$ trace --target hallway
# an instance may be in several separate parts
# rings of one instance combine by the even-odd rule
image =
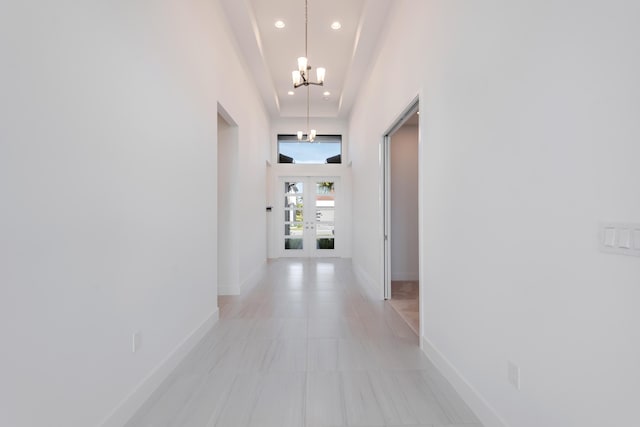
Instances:
[[[126,426],[130,427],[151,426],[281,427],[362,426],[413,426],[482,427],[477,419],[419,349],[417,336],[387,303],[374,298],[357,283],[349,261],[341,259],[312,260],[290,259],[269,262],[263,279],[239,297],[219,297],[220,321]]]

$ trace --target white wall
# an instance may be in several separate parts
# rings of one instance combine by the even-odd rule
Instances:
[[[384,131],[418,93],[421,98],[421,256],[424,305],[421,309],[425,350],[440,365],[488,426],[537,427],[595,426],[625,424],[636,418],[640,378],[640,310],[640,259],[598,252],[598,221],[640,222],[639,170],[640,146],[640,87],[636,82],[640,71],[640,3],[628,1],[562,1],[548,2],[493,0],[479,2],[448,0],[417,1],[397,0],[378,59],[360,96],[350,122],[350,154],[353,162],[354,264],[371,275],[374,286],[381,287],[381,240],[369,231],[381,227],[380,203],[364,191],[380,179],[379,146]],[[509,359],[521,367],[522,389],[517,392],[506,380]]]
[[[268,150],[269,122],[237,56],[217,2],[201,0],[140,2],[7,1],[0,6],[0,44],[2,76],[0,84],[0,335],[3,341],[0,356],[0,426],[95,426],[112,414],[114,423],[131,409],[127,403],[143,396],[145,378],[159,379],[157,374],[191,333],[211,324],[216,317],[216,118],[218,101],[239,122],[242,162],[259,176],[244,176],[239,188],[246,194],[264,194],[264,171]],[[243,238],[257,241],[243,255],[248,271],[257,269],[265,259],[263,202],[258,195],[259,211],[253,201],[245,201]],[[131,334],[139,330],[142,344],[136,354],[131,353]]]
[[[278,152],[277,145],[277,134],[294,134],[299,130],[306,131],[306,118],[273,119],[271,126],[271,165],[268,170],[270,184],[269,186],[268,205],[274,208],[272,212],[267,214],[270,220],[268,237],[270,258],[276,258],[281,256],[282,230],[283,225],[279,218],[284,218],[278,214],[281,201],[281,187],[278,180],[282,177],[303,176],[340,177],[338,192],[336,226],[336,245],[335,256],[339,257],[350,258],[352,253],[352,235],[351,230],[352,206],[352,194],[351,171],[349,164],[348,152],[349,140],[346,121],[337,119],[311,118],[310,128],[316,128],[319,135],[342,135],[342,164],[309,165],[299,164],[278,164],[277,159]]]
[[[418,126],[412,125],[404,125],[391,136],[390,149],[390,258],[391,280],[404,281],[415,281],[419,279],[419,243],[418,234],[419,223],[418,216],[419,212],[418,199]]]

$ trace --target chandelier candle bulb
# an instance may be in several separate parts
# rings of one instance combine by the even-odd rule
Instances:
[[[301,83],[301,75],[299,71],[292,71],[292,78],[294,86],[294,87],[300,85]]]
[[[298,60],[298,68],[300,73],[306,73],[308,65],[308,59],[305,57],[299,57]]]
[[[317,75],[317,79],[320,84],[324,84],[323,83],[325,79],[326,69],[322,67],[318,67],[316,71]]]

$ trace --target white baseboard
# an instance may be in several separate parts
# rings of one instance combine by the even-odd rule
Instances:
[[[218,295],[232,295],[236,296],[241,294],[244,289],[249,289],[255,285],[260,279],[263,275],[265,271],[267,263],[267,259],[261,263],[259,267],[254,270],[245,280],[238,284],[218,284]]]
[[[218,287],[218,295],[240,295],[240,285],[238,284],[220,284],[219,282]]]
[[[418,281],[419,279],[419,273],[417,272],[391,272],[391,280],[394,281]]]
[[[150,372],[148,376],[139,383],[134,389],[103,421],[100,425],[102,427],[121,427],[125,425],[142,406],[151,395],[174,370],[184,358],[201,340],[204,336],[215,324],[218,320],[219,316],[219,311],[217,307],[214,312],[200,325],[187,336],[163,361]]]
[[[421,347],[423,351],[440,372],[450,383],[469,407],[480,420],[484,427],[507,427],[506,423],[476,389],[469,383],[449,360],[425,337],[421,337]]]
[[[267,260],[264,260],[260,265],[260,266],[253,271],[241,284],[240,291],[247,290],[245,289],[250,289],[257,284],[257,283],[263,276],[266,270],[267,264]]]
[[[373,279],[368,272],[365,271],[360,265],[352,261],[352,267],[358,279],[365,287],[373,295],[380,298],[380,299],[384,299],[384,290],[382,285],[378,286],[378,282]]]

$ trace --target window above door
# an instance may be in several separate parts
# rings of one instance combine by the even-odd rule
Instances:
[[[313,164],[340,164],[342,159],[342,135],[318,135],[313,142],[302,142],[298,140],[296,135],[278,135],[278,163]]]

